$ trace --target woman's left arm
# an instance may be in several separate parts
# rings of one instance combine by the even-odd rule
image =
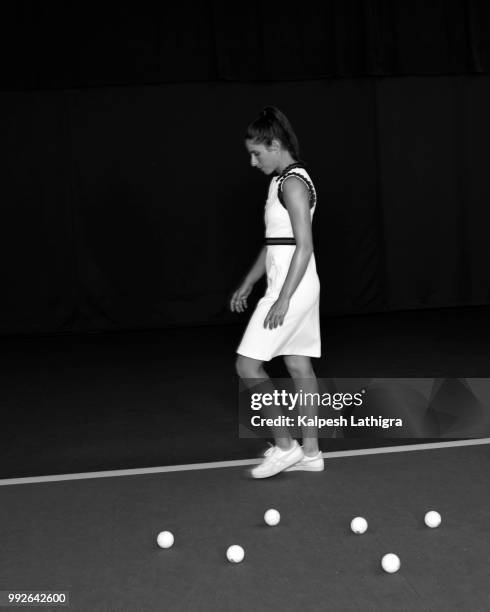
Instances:
[[[294,177],[290,177],[283,182],[283,196],[289,214],[296,243],[295,251],[291,260],[287,275],[280,292],[278,298],[271,308],[264,322],[264,327],[272,329],[283,323],[285,315],[289,307],[289,301],[304,275],[313,251],[312,227],[310,213],[309,192],[303,181]]]

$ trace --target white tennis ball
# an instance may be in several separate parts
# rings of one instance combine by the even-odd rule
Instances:
[[[382,567],[385,572],[389,573],[393,573],[397,572],[400,568],[401,564],[399,557],[395,554],[390,553],[384,555],[381,562]]]
[[[431,528],[435,528],[439,526],[441,523],[441,516],[438,512],[434,511],[430,511],[425,514],[424,521],[427,526]]]
[[[158,534],[157,539],[158,546],[161,548],[166,549],[171,548],[174,543],[174,538],[173,534],[169,531],[163,531]]]
[[[351,522],[350,527],[353,532],[357,534],[361,534],[365,533],[368,527],[368,524],[365,518],[361,517],[355,517]]]
[[[232,563],[240,563],[243,559],[245,554],[244,550],[241,546],[237,545],[231,545],[226,552],[227,559]]]
[[[267,525],[272,526],[276,526],[280,521],[280,513],[275,509],[269,509],[265,512],[264,516],[264,520]]]

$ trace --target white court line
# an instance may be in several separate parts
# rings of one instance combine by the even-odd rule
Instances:
[[[208,469],[233,467],[256,464],[261,460],[256,458],[255,459],[237,460],[169,466],[146,468],[79,473],[7,479],[0,479],[0,486],[76,480],[98,478],[130,476]],[[325,459],[340,457],[348,457],[389,453],[436,449],[445,448],[467,446],[490,444],[490,437],[478,439],[418,444],[343,451],[326,452],[322,453]]]

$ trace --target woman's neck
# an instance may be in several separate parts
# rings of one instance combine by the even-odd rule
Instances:
[[[276,169],[278,173],[278,174],[282,174],[286,168],[298,162],[288,153],[288,154],[285,158],[281,160]]]

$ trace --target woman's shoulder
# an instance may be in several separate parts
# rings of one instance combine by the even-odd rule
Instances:
[[[294,177],[306,186],[308,190],[310,199],[310,206],[313,207],[316,203],[316,190],[306,167],[302,162],[297,162],[285,168],[278,178],[278,187],[279,185],[278,196],[281,204],[285,205],[283,200],[282,193],[285,183],[286,179],[292,178]]]
[[[309,170],[306,165],[302,162],[297,162],[290,165],[286,168],[277,177],[277,181],[282,184],[287,177],[297,176],[301,178],[306,178],[309,182],[313,182],[312,181]]]
[[[296,163],[289,166],[277,177],[277,181],[281,189],[286,180],[292,177],[296,177],[303,182],[307,184],[310,189],[314,190],[313,182],[307,168],[304,164],[300,163]]]

